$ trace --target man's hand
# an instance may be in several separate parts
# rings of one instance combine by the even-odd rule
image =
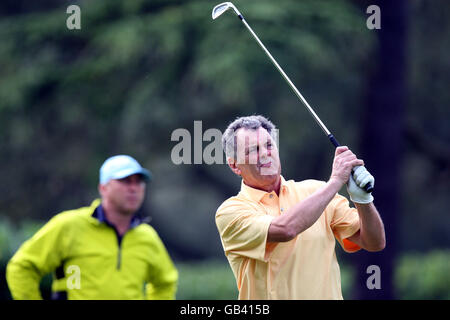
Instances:
[[[372,186],[374,186],[374,177],[369,173],[365,167],[361,166],[355,168],[353,175],[353,179],[349,179],[347,186],[347,190],[349,194],[351,200],[355,203],[365,204],[373,202],[374,199],[371,193],[367,193],[363,188],[367,183],[371,183]]]
[[[364,166],[363,160],[358,159],[354,153],[345,146],[336,148],[334,161],[333,162],[333,168],[330,180],[340,181],[341,186],[347,183],[347,190],[351,199],[355,203],[367,204],[373,201],[373,196],[369,193],[368,193],[363,189],[366,184],[370,182],[374,187],[374,178],[367,170]],[[353,168],[354,171],[352,176],[354,178],[349,178]]]
[[[351,171],[352,171],[353,167],[358,166],[363,166],[364,164],[363,160],[357,159],[356,155],[350,150],[345,146],[341,146],[336,148],[331,177],[330,176],[330,180],[335,180],[339,182],[341,186],[347,183],[349,179]]]

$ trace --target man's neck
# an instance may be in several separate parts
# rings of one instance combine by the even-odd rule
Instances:
[[[270,193],[273,191],[278,195],[279,195],[279,193],[281,185],[281,177],[282,176],[278,175],[277,179],[273,182],[267,185],[261,186],[255,186],[251,184],[247,183],[244,179],[244,182],[247,186]]]
[[[107,220],[113,225],[114,225],[116,229],[121,236],[129,229],[132,216],[131,214],[127,214],[121,213],[108,203],[102,203],[103,210]]]

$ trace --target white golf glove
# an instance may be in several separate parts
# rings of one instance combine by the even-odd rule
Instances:
[[[347,184],[347,190],[349,194],[351,200],[355,203],[366,204],[374,201],[374,199],[370,192],[369,194],[363,189],[366,184],[371,183],[372,187],[374,187],[374,178],[367,170],[364,166],[358,166],[354,168],[353,175],[351,175]]]

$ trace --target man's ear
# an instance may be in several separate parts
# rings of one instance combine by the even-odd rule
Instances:
[[[98,184],[98,191],[101,196],[103,196],[103,193],[106,187],[104,184]]]
[[[227,158],[227,163],[230,168],[235,174],[240,176],[241,174],[241,170],[237,167],[237,163],[236,160],[230,157]]]

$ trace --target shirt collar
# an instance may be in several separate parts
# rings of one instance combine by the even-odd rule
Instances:
[[[113,226],[109,221],[106,216],[103,208],[101,204],[97,206],[92,215],[95,218],[101,223],[105,223],[110,226]],[[142,223],[147,222],[147,219],[144,219],[139,213],[135,213],[132,218],[130,222],[130,229],[135,227]]]
[[[259,189],[254,188],[249,186],[244,183],[243,179],[242,178],[241,185],[241,193],[245,196],[250,199],[258,202],[262,200],[263,197],[270,194],[270,193]],[[282,175],[280,175],[281,179],[280,192],[280,194],[285,190],[287,189],[286,181]],[[276,192],[272,191],[271,194]]]

